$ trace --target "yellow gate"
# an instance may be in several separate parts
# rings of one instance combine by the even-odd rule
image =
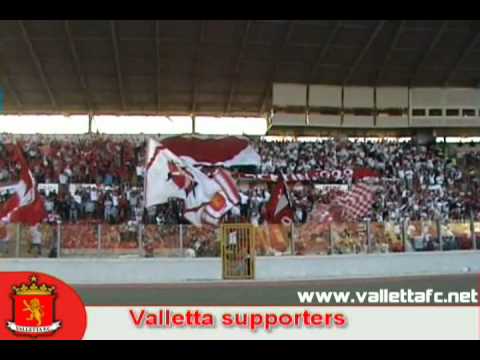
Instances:
[[[247,224],[223,224],[221,231],[221,237],[222,269],[223,279],[255,279],[255,229],[253,225]]]

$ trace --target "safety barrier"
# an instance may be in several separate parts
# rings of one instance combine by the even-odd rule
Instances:
[[[285,281],[292,280],[303,281],[319,279],[416,276],[439,275],[463,275],[467,273],[480,273],[480,251],[456,251],[452,252],[424,252],[393,254],[310,256],[257,257],[255,281]],[[222,266],[220,258],[163,258],[154,259],[136,258],[84,258],[50,259],[36,258],[0,259],[0,271],[27,271],[45,273],[55,276],[71,284],[99,284],[143,284],[222,281]]]
[[[17,258],[42,257],[60,258],[71,257],[217,257],[221,257],[220,230],[209,227],[199,227],[188,225],[150,225],[132,226],[128,224],[117,225],[99,224],[60,224],[54,225],[42,224],[37,229],[18,225],[0,225],[0,257]],[[255,247],[258,256],[289,256],[362,254],[464,250],[480,250],[480,222],[471,221],[442,223],[438,221],[425,221],[411,222],[399,223],[380,223],[372,222],[292,225],[262,225],[254,228]]]

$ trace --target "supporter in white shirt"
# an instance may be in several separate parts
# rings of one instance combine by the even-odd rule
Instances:
[[[96,202],[98,199],[98,193],[96,189],[94,188],[92,188],[90,192],[90,199],[92,202]]]
[[[239,217],[241,215],[240,208],[241,207],[235,206],[231,209],[232,216],[237,217]]]
[[[66,174],[65,173],[61,173],[59,176],[59,180],[60,184],[64,185],[68,183],[68,178]]]
[[[49,199],[48,198],[45,202],[45,210],[49,213],[53,212],[54,208],[54,202]]]
[[[269,199],[270,201],[271,196],[269,192],[267,191],[269,190],[264,190],[263,197],[263,201],[266,203],[268,203]]]
[[[113,205],[114,207],[118,207],[119,203],[118,197],[117,195],[113,195],[112,198]]]
[[[259,213],[255,211],[254,211],[251,216],[250,221],[252,225],[257,226],[259,225],[260,217]]]
[[[242,191],[240,193],[240,201],[241,205],[247,205],[249,197]]]

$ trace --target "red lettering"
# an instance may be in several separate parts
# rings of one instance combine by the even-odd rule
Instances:
[[[238,326],[246,326],[248,325],[248,321],[247,314],[240,314],[236,314],[235,319],[237,321],[235,321]],[[243,317],[241,316],[243,315]]]
[[[232,315],[228,313],[227,314],[223,314],[222,318],[222,322],[224,326],[231,327],[232,327],[234,322],[233,323]]]
[[[310,326],[311,325],[310,321],[310,317],[311,315],[309,311],[305,311],[303,314],[303,319],[304,323],[306,326]]]
[[[152,327],[157,325],[157,316],[154,314],[148,314],[146,323],[148,326],[152,326]]]
[[[331,327],[332,325],[332,316],[333,318],[332,314],[328,313],[327,315],[326,313],[325,320],[325,326],[327,327]]]
[[[291,327],[292,325],[293,320],[290,314],[284,314],[279,317],[279,321],[280,325],[288,327]]]
[[[334,317],[335,325],[339,327],[345,327],[347,324],[347,320],[344,314],[336,314]]]
[[[323,324],[323,318],[321,314],[313,314],[311,318],[311,321],[312,325],[317,326],[322,326]]]
[[[172,317],[172,321],[175,326],[183,325],[184,319],[183,315],[181,314],[174,314]]]
[[[140,313],[138,317],[136,317],[135,311],[131,310],[129,310],[130,316],[132,320],[135,325],[135,326],[140,327],[144,317],[145,313],[145,312],[143,309]]]
[[[265,328],[268,332],[271,328],[272,327],[276,327],[278,324],[278,319],[276,315],[274,314],[266,314],[266,323]],[[260,315],[259,315],[260,317],[262,316]]]
[[[259,326],[257,325],[261,325],[263,321],[263,318],[261,314],[260,314],[255,313],[251,315],[251,319],[250,326],[251,330],[256,331],[256,328]],[[268,318],[268,315],[267,316]]]
[[[213,327],[214,325],[214,320],[212,314],[205,314],[203,319],[202,322],[201,326],[204,327]]]

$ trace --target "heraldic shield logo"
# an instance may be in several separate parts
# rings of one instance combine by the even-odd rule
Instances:
[[[56,277],[41,272],[0,272],[0,340],[18,340],[22,341],[37,340],[82,340],[86,332],[88,319],[86,309],[81,298],[74,288]]]
[[[7,328],[14,334],[18,336],[28,336],[32,337],[49,336],[58,331],[62,326],[62,321],[56,319],[56,299],[57,295],[55,286],[50,286],[44,283],[40,285],[36,275],[31,275],[29,283],[13,286],[11,295],[13,314],[13,320],[7,322]]]

